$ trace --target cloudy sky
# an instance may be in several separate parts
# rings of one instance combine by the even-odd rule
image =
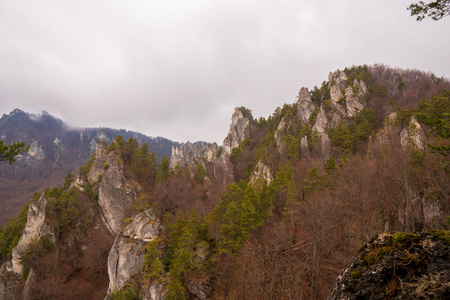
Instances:
[[[42,1],[0,0],[0,114],[8,113],[16,107],[33,114],[45,110],[74,126],[104,126],[138,131],[151,136],[162,136],[176,141],[199,140],[221,143],[227,132],[235,106],[245,106],[251,109],[255,117],[268,116],[280,105],[294,102],[299,89],[304,86],[310,89],[326,80],[329,72],[355,65],[381,63],[396,67],[429,71],[439,76],[450,77],[450,16],[438,22],[432,20],[416,21],[406,9],[413,0],[358,0],[346,1],[326,0],[320,1],[254,0],[226,1],[206,0],[86,1]]]

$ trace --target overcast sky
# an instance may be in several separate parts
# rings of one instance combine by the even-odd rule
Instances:
[[[234,107],[245,106],[252,110],[255,117],[268,117],[278,106],[294,102],[300,88],[304,86],[310,89],[326,80],[329,72],[355,65],[380,63],[403,68],[430,71],[439,76],[450,77],[450,16],[438,22],[432,20],[416,21],[406,9],[413,0],[291,1],[276,0],[234,1],[197,0],[95,1],[40,1],[0,0],[0,114],[8,113],[16,107],[33,114],[45,110],[73,126],[121,128],[140,132],[152,136],[162,136],[179,142],[200,140],[221,143],[228,130]]]

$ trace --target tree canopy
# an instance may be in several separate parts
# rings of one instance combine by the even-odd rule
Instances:
[[[16,156],[20,154],[21,153],[28,151],[29,147],[29,146],[25,145],[23,142],[13,143],[9,145],[5,145],[3,140],[0,140],[0,162],[6,161],[10,163],[11,164],[16,161]]]
[[[437,0],[429,3],[425,3],[422,1],[410,5],[407,9],[411,11],[411,16],[416,16],[416,19],[419,21],[423,20],[425,17],[429,17],[437,21],[450,14],[450,0]]]

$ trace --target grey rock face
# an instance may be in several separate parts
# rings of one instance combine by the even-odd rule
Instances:
[[[156,218],[154,212],[150,209],[133,217],[131,222],[121,233],[117,235],[108,257],[108,273],[110,282],[107,294],[116,289],[121,289],[132,276],[141,272],[143,259],[145,252],[146,245],[160,235],[160,220]]]
[[[13,248],[11,261],[6,266],[8,270],[22,275],[23,269],[22,260],[25,252],[33,240],[39,240],[41,237],[46,236],[50,238],[54,242],[56,239],[54,233],[54,229],[49,225],[45,223],[45,210],[47,201],[43,193],[38,202],[31,201],[29,207],[27,218],[27,222],[17,246]]]
[[[331,100],[334,105],[336,105],[342,97],[343,99],[344,97],[344,95],[342,91],[341,90],[341,86],[337,84],[335,84],[331,86],[330,93]]]
[[[170,161],[170,168],[172,169],[178,166],[181,168],[185,168],[191,166],[195,166],[200,163],[204,163],[204,161],[211,162],[215,160],[218,147],[216,143],[211,144],[207,143],[199,142],[193,144],[188,141],[188,142],[180,144],[179,146],[172,146],[172,153]]]
[[[329,74],[329,78],[330,92],[331,102],[339,113],[344,117],[353,117],[360,111],[365,108],[364,97],[368,91],[367,87],[363,81],[358,81],[356,78],[353,83],[350,83],[347,87],[347,81],[348,79],[346,75],[343,71],[338,71]],[[332,127],[335,126],[336,121],[331,123]],[[341,101],[344,100],[345,104]]]
[[[250,124],[250,120],[248,118],[244,117],[242,113],[239,108],[235,108],[235,112],[232,116],[232,122],[228,134],[223,142],[223,150],[222,154],[230,155],[232,150],[233,149],[239,146],[240,142],[249,136],[249,130],[248,125]]]
[[[320,137],[321,138],[320,143],[321,155],[324,157],[328,157],[331,150],[331,141],[328,135],[325,130],[328,122],[325,112],[321,105],[321,107],[317,116],[316,121],[312,129],[316,131]]]
[[[23,300],[33,299],[33,295],[31,289],[32,286],[36,284],[37,278],[37,277],[33,267],[32,269],[31,267],[29,275],[26,281],[23,291]]]
[[[113,161],[117,159],[117,156],[116,158],[112,152],[108,156],[106,153],[106,147],[105,143],[101,142],[98,142],[96,148],[96,158],[89,172],[87,177],[89,183],[92,185],[98,182],[99,178],[104,174],[107,169],[109,165],[113,163]]]
[[[303,158],[305,158],[309,159],[311,157],[308,144],[308,140],[307,136],[303,136],[301,139],[301,154]]]
[[[326,114],[322,106],[321,106],[317,115],[315,124],[314,124],[312,128],[313,130],[317,130],[319,132],[325,132],[326,127],[328,122]]]
[[[284,149],[285,147],[282,141],[284,134],[288,127],[288,125],[285,118],[283,117],[278,125],[278,126],[275,132],[274,133],[274,137],[276,141],[279,152],[284,152]]]
[[[44,150],[43,152],[42,146],[38,143],[39,142],[35,140],[31,142],[27,155],[24,156],[25,163],[30,166],[38,164],[44,160],[46,156]]]
[[[23,270],[22,262],[26,251],[32,242],[37,241],[44,237],[48,237],[52,242],[56,241],[54,228],[49,224],[45,222],[45,212],[47,200],[43,193],[38,201],[38,202],[31,201],[29,207],[27,218],[27,222],[17,246],[13,248],[11,260],[6,262],[1,268],[0,273],[0,299],[14,299],[14,298],[20,290],[20,286]],[[25,288],[30,285],[35,276],[34,270],[30,270],[30,271]],[[24,299],[28,298],[26,293],[21,297]],[[23,290],[26,292],[27,289]]]
[[[330,72],[328,78],[329,84],[330,86],[334,83],[333,82],[339,85],[345,85],[346,82],[348,78],[345,72],[337,70],[338,71],[332,72]]]
[[[211,295],[213,289],[212,287],[211,278],[212,277],[208,276],[207,277],[200,280],[191,280],[188,284],[188,289],[190,293],[193,297],[194,299],[205,300]]]
[[[7,272],[5,265],[3,265],[0,271],[1,278],[0,281],[0,300],[21,299],[22,280],[22,276],[13,272]]]
[[[414,147],[420,151],[424,151],[427,140],[426,136],[421,126],[417,121],[417,119],[413,116],[408,126],[403,129],[400,134],[400,141],[403,148],[410,146]]]
[[[160,221],[159,220],[154,213],[153,210],[148,210],[144,212],[137,215],[132,218],[132,222],[123,230],[123,237],[130,238],[137,240],[142,240],[145,242],[150,242],[156,238],[159,234]]]
[[[259,161],[255,168],[253,173],[252,173],[250,181],[252,184],[256,182],[259,179],[263,179],[267,181],[267,184],[270,184],[273,180],[273,176],[271,172],[269,167],[260,161]]]
[[[217,178],[222,178],[222,185],[224,188],[230,184],[234,181],[233,165],[231,162],[229,155],[222,153],[222,155],[215,161],[214,168],[214,177]]]
[[[151,284],[147,292],[144,294],[142,299],[145,300],[164,300],[166,292],[167,292],[166,285],[166,284],[160,282],[156,282],[152,284]]]
[[[233,149],[239,146],[239,143],[246,138],[249,137],[249,128],[250,120],[243,115],[239,108],[235,108],[235,112],[232,116],[232,121],[230,126],[229,131],[223,142],[222,146],[223,150],[221,156],[215,160],[214,169],[214,174],[215,178],[222,178],[222,183],[223,187],[225,187],[234,181],[233,166],[231,162],[229,157]]]
[[[312,113],[314,112],[315,108],[314,104],[312,103],[312,99],[310,94],[307,88],[302,87],[299,92],[298,96],[298,100],[297,104],[298,108],[298,112],[300,119],[303,124],[308,124],[309,119]]]
[[[137,197],[138,192],[140,188],[138,184],[131,181],[126,180],[123,174],[123,166],[118,159],[111,162],[111,163],[108,169],[104,172],[99,189],[99,198],[98,202],[102,218],[105,223],[112,234],[116,235],[124,228],[124,219],[130,215],[130,210]]]
[[[347,116],[350,117],[354,117],[359,111],[363,110],[365,106],[363,102],[363,96],[367,93],[367,89],[363,81],[362,80],[360,84],[355,78],[354,84],[353,82],[353,87],[348,86],[345,90],[345,94],[347,110]],[[359,91],[356,94],[354,90],[355,89]]]

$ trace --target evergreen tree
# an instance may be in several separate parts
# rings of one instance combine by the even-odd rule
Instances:
[[[204,183],[206,175],[206,172],[202,164],[201,163],[196,166],[194,174],[194,177],[198,182],[203,183]]]
[[[66,175],[63,188],[66,189],[68,189],[75,178],[75,176],[70,172],[69,171],[67,175]]]
[[[336,167],[335,162],[333,155],[330,155],[325,167],[325,170],[327,174],[330,174],[335,171]]]
[[[28,151],[29,147],[29,146],[25,145],[23,142],[13,143],[9,145],[5,145],[3,140],[0,140],[0,162],[7,162],[11,164],[16,161],[16,156],[20,154],[21,153]]]
[[[432,100],[426,100],[419,104],[418,109],[419,113],[416,114],[419,121],[433,128],[439,137],[439,138],[435,144],[427,144],[430,148],[436,151],[443,157],[444,163],[444,168],[445,172],[450,173],[450,163],[447,159],[450,153],[450,147],[449,143],[450,135],[450,90],[445,90],[439,95],[433,96]]]
[[[167,157],[165,156],[164,156],[159,166],[158,171],[156,175],[156,182],[161,182],[163,181],[169,176],[170,172],[169,165],[169,161]]]

